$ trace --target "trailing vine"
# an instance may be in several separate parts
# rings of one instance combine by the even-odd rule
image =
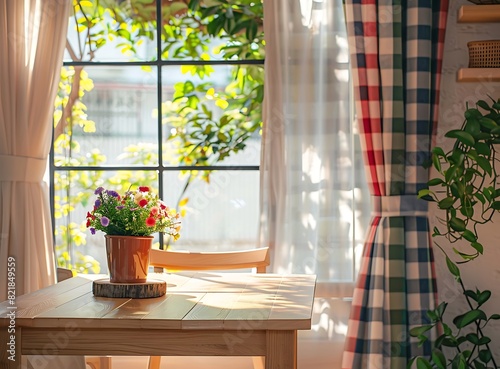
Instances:
[[[499,367],[491,347],[491,338],[486,335],[485,328],[490,321],[500,319],[500,314],[487,315],[483,308],[491,296],[491,291],[468,288],[462,278],[459,265],[478,259],[484,253],[484,247],[480,240],[481,226],[491,222],[494,214],[500,210],[500,193],[498,173],[496,167],[499,161],[496,150],[500,140],[500,99],[496,101],[491,97],[491,104],[483,100],[478,100],[475,107],[466,107],[462,128],[448,131],[445,137],[455,140],[451,149],[446,152],[439,146],[432,149],[432,167],[438,173],[436,177],[429,180],[427,188],[419,191],[419,198],[434,202],[444,215],[438,218],[439,226],[434,228],[433,237],[446,239],[452,246],[455,262],[436,241],[436,245],[445,255],[447,268],[457,282],[469,309],[452,318],[453,327],[445,322],[445,314],[448,302],[441,302],[436,309],[427,312],[429,323],[412,329],[409,333],[422,343],[428,340],[426,333],[437,326],[440,334],[435,341],[431,358],[415,357],[408,363],[408,369],[415,364],[418,369],[439,368],[465,369],[469,368],[482,369]]]

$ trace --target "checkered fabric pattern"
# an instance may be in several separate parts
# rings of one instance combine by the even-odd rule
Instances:
[[[440,79],[448,0],[422,0],[400,1],[376,0],[346,0],[345,5],[357,114],[367,173],[374,209],[371,226],[366,240],[358,279],[353,298],[342,369],[405,369],[409,358],[416,355],[428,355],[431,349],[430,344],[418,347],[416,340],[408,335],[410,329],[426,322],[426,311],[435,307],[437,298],[434,266],[426,204],[423,200],[417,199],[418,190],[425,186],[429,172],[421,165],[428,159],[437,123]]]

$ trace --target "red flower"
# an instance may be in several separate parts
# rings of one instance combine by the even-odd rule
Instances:
[[[146,199],[141,199],[138,204],[139,206],[144,207],[148,204],[148,200]]]
[[[154,206],[153,208],[152,206],[150,213],[150,217],[153,217],[158,215],[160,211],[160,209],[158,207]]]
[[[156,220],[152,217],[148,217],[146,220],[146,224],[148,227],[152,227],[155,226],[156,222]]]
[[[139,189],[140,192],[149,192],[150,190],[148,186],[140,186]]]
[[[95,216],[89,212],[87,212],[87,220],[86,227],[89,227],[91,225],[91,221],[95,219]]]

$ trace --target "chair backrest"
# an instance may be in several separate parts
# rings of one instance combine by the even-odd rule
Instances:
[[[270,264],[269,257],[269,248],[260,248],[240,251],[224,252],[198,252],[178,251],[162,250],[152,249],[150,255],[150,266],[166,268],[168,270],[224,270],[237,269],[256,268],[258,273],[266,273],[266,267]]]
[[[71,270],[64,268],[57,268],[57,282],[60,282],[73,277],[73,274]]]

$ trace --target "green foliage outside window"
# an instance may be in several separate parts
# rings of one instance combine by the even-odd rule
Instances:
[[[264,78],[262,65],[240,64],[232,66],[231,81],[222,89],[208,79],[215,72],[211,64],[186,64],[185,61],[207,61],[217,58],[223,60],[260,60],[264,58],[264,43],[262,27],[263,10],[262,1],[193,0],[177,1],[163,1],[160,30],[161,60],[181,60],[178,73],[185,76],[183,81],[175,84],[172,98],[162,97],[161,120],[165,133],[163,139],[170,149],[163,152],[164,159],[173,165],[190,166],[208,166],[218,164],[245,148],[246,140],[259,133],[261,125],[261,108]],[[158,165],[158,146],[137,143],[126,148],[119,158],[138,166],[138,171],[121,171],[109,177],[103,171],[83,170],[56,170],[54,181],[54,214],[56,219],[64,219],[56,229],[56,252],[59,265],[81,272],[99,272],[99,265],[95,259],[78,251],[78,246],[86,244],[85,219],[73,215],[77,207],[88,207],[92,191],[69,191],[73,187],[92,190],[97,185],[121,191],[132,185],[158,186],[157,173],[141,170],[140,166]],[[97,60],[100,50],[114,45],[128,61],[155,62],[156,54],[149,60],[143,58],[140,49],[144,43],[156,44],[156,0],[74,0],[73,24],[78,33],[77,41],[67,42],[67,52],[73,62],[91,62]],[[100,130],[100,121],[87,118],[87,106],[81,101],[86,94],[92,94],[94,83],[85,70],[85,65],[63,66],[54,113],[54,163],[56,167],[99,167],[107,164],[107,158],[97,147],[86,153],[81,150],[78,140],[82,135],[93,135]],[[210,170],[179,172],[186,184],[177,203],[179,213],[186,215],[184,207],[188,201],[186,190],[194,180],[210,181]],[[141,65],[144,70],[152,70],[152,65]]]

